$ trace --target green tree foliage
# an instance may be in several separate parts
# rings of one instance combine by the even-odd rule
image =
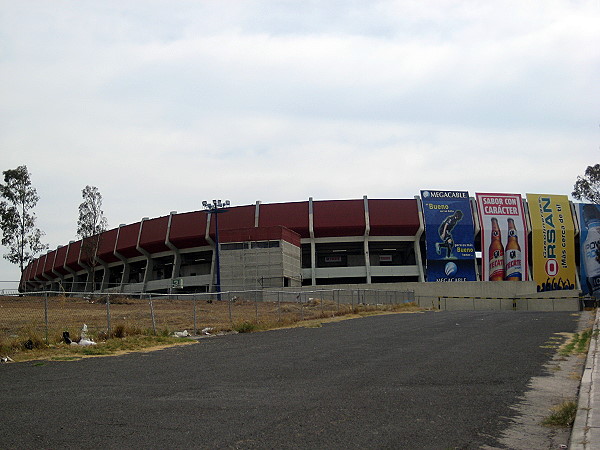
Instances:
[[[586,200],[592,203],[600,204],[600,164],[595,164],[597,165],[587,167],[584,176],[578,176],[572,194],[573,197],[579,200]]]
[[[2,245],[8,247],[9,252],[2,256],[13,264],[18,264],[21,270],[40,252],[45,250],[49,247],[40,241],[44,233],[35,226],[36,218],[33,210],[39,199],[36,189],[32,186],[28,168],[24,165],[3,172],[4,183],[0,185],[0,227],[2,231]]]
[[[97,187],[87,185],[82,191],[83,202],[79,206],[79,217],[77,225],[77,235],[83,239],[96,236],[105,231],[107,227],[107,220],[102,209],[102,196]]]
[[[82,240],[81,258],[88,268],[91,273],[91,278],[93,284],[95,281],[95,271],[94,269],[97,264],[96,256],[98,249],[101,244],[102,234],[107,228],[107,220],[102,209],[102,196],[97,187],[87,185],[82,191],[82,196],[83,200],[79,207],[79,218],[77,224],[77,234]]]

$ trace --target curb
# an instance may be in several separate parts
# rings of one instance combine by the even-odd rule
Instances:
[[[578,404],[576,418],[571,433],[569,450],[581,450],[596,449],[600,448],[600,395],[598,395],[598,384],[595,388],[594,382],[600,383],[598,344],[597,332],[599,328],[600,313],[600,309],[596,309],[596,315],[592,329],[592,335],[580,386]]]

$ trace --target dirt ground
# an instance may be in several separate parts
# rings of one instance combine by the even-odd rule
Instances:
[[[192,334],[200,334],[203,329],[210,328],[214,331],[229,330],[246,322],[272,327],[278,324],[284,325],[303,320],[329,317],[356,312],[372,310],[393,310],[404,305],[351,305],[313,299],[309,302],[299,303],[248,301],[241,299],[234,301],[219,301],[209,302],[197,300],[153,299],[136,299],[123,297],[111,298],[109,305],[103,297],[94,298],[44,297],[0,297],[0,340],[24,334],[36,334],[45,339],[52,340],[60,339],[64,330],[76,335],[85,323],[91,335],[119,327],[138,331],[150,330],[161,333],[187,330]]]

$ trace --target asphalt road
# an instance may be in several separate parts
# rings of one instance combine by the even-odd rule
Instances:
[[[554,333],[576,331],[577,313],[507,312],[448,312],[379,316],[324,325],[320,328],[303,328],[202,339],[199,344],[149,353],[66,362],[0,364],[0,448],[365,448],[474,448],[494,444],[513,413],[509,406],[517,402],[531,377],[545,374],[542,366],[555,352],[544,345]]]

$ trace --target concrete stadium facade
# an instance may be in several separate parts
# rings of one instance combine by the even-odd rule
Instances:
[[[307,201],[301,202],[247,205],[228,208],[226,214],[219,214],[220,267],[222,290],[348,283],[367,284],[385,282],[424,281],[423,265],[420,256],[419,243],[423,228],[416,199],[364,199],[355,200]],[[103,233],[93,259],[84,256],[85,244],[81,239],[59,247],[32,261],[22,272],[21,290],[57,289],[95,291],[165,291],[180,279],[184,291],[213,291],[215,284],[215,214],[207,210],[183,213],[173,212],[169,215],[120,226]]]
[[[419,199],[369,199],[365,195],[362,199],[294,202],[237,206],[218,214],[221,290],[277,288],[299,288],[309,286],[382,286],[406,289],[440,291],[439,283],[425,283],[424,236],[424,222]],[[168,292],[175,288],[180,292],[214,292],[216,279],[216,215],[206,209],[183,213],[172,212],[168,215],[119,226],[103,233],[93,255],[85,256],[86,243],[80,239],[50,251],[31,262],[22,273],[20,289],[24,291],[55,290],[92,292]],[[502,292],[536,293],[533,281],[511,282],[478,282],[458,283],[451,287],[443,287],[445,291],[475,295],[484,291],[500,296]],[[459,288],[459,284],[478,286],[473,290]],[[471,205],[476,216],[476,205],[472,198]]]

